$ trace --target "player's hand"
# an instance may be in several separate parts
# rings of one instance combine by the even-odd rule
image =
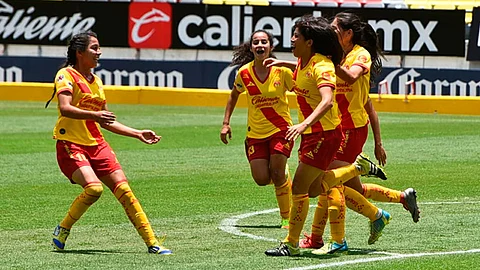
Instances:
[[[385,166],[387,161],[387,157],[386,152],[382,145],[376,144],[375,143],[375,148],[374,153],[375,151],[375,156],[378,162],[381,166]]]
[[[279,60],[275,58],[271,57],[270,58],[266,58],[263,62],[263,65],[268,68],[272,66],[276,66],[281,64],[282,62]]]
[[[113,112],[102,110],[103,111],[98,111],[94,113],[94,120],[100,124],[101,125],[109,125],[115,122],[116,118],[116,117]]]
[[[228,143],[227,136],[230,141],[232,138],[232,134],[230,125],[226,124],[224,124],[221,130],[220,137],[221,141],[225,144],[229,144]]]
[[[288,127],[288,129],[286,135],[286,139],[289,141],[294,141],[306,130],[308,126],[307,125],[303,123],[301,123]]]
[[[150,130],[142,130],[140,133],[138,139],[147,144],[154,144],[158,143],[161,139],[161,136],[157,135],[154,131]]]

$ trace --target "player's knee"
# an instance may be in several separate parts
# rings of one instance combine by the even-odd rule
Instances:
[[[87,185],[84,189],[84,191],[87,197],[87,199],[90,203],[94,203],[95,202],[99,199],[103,192],[103,186],[100,184],[89,184],[91,185]]]

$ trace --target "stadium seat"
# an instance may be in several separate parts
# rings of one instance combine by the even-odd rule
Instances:
[[[382,1],[387,5],[387,8],[404,9],[408,9],[408,5],[406,4],[404,0],[386,0]]]
[[[431,3],[433,5],[433,9],[442,10],[452,10],[456,9],[456,5],[455,2],[436,1],[435,1],[430,1],[430,5]]]
[[[224,0],[224,3],[227,5],[246,5],[247,3],[247,1],[245,0]]]
[[[270,4],[270,5],[277,6],[291,6],[292,4],[293,3],[289,0],[269,0]]]
[[[385,3],[381,0],[367,0],[363,6],[365,8],[384,8],[386,7]]]
[[[406,3],[409,7],[411,9],[432,9],[432,4],[425,0],[408,0],[410,1],[406,1]]]
[[[223,5],[224,3],[224,1],[222,0],[202,0],[202,3],[208,5]]]
[[[338,0],[339,6],[342,8],[361,8],[364,2],[361,0]]]
[[[338,7],[338,2],[334,0],[318,0],[316,4],[317,7],[331,7],[335,8]]]
[[[254,5],[261,6],[267,6],[271,3],[267,0],[247,0],[247,5],[251,5],[254,6]]]
[[[291,0],[292,4],[295,6],[307,6],[311,7],[315,6],[315,4],[314,0]]]
[[[474,9],[472,8],[478,5],[473,1],[456,1],[457,6],[456,7],[457,9],[462,10],[470,11],[470,12]]]
[[[199,4],[203,2],[200,0],[178,0],[178,3],[193,4]]]

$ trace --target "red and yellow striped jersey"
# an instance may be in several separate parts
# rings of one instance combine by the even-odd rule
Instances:
[[[101,111],[106,102],[102,81],[97,76],[93,75],[93,80],[89,81],[77,71],[70,67],[59,69],[55,78],[55,86],[57,91],[57,95],[66,91],[72,93],[72,105],[84,110],[95,111]],[[86,120],[74,119],[62,116],[59,110],[59,116],[53,131],[53,138],[57,140],[66,140],[77,144],[91,146],[96,145],[104,140],[103,135],[100,130],[99,124],[92,120]]]
[[[294,90],[297,96],[297,100],[299,109],[299,122],[301,122],[313,112],[322,99],[319,88],[326,86],[330,86],[334,91],[336,83],[336,78],[334,65],[331,60],[324,56],[317,53],[312,57],[304,68],[301,68],[301,61],[298,62],[297,67],[294,73]],[[339,113],[335,100],[333,107],[316,123],[307,128],[304,134],[318,132],[335,129],[340,123]]]
[[[253,69],[253,61],[239,68],[234,84],[234,91],[242,92],[246,92],[248,107],[247,137],[259,139],[266,138],[282,130],[287,130],[292,124],[288,102],[285,92],[293,89],[292,70],[282,67],[271,67],[268,75],[264,81],[260,80]]]
[[[338,77],[337,80],[336,101],[337,100],[342,120],[342,129],[352,129],[364,126],[368,123],[368,115],[365,110],[364,107],[368,99],[370,85],[369,81],[370,77],[371,57],[368,51],[359,45],[355,45],[353,49],[348,54],[342,64],[344,68],[348,69],[353,66],[361,66],[364,70],[363,74],[352,86]]]

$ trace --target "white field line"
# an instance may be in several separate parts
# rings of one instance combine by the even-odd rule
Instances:
[[[239,220],[247,218],[258,215],[267,214],[280,211],[278,208],[271,209],[260,211],[252,212],[230,217],[223,220],[218,228],[226,232],[234,235],[241,236],[257,240],[261,240],[271,242],[278,242],[281,240],[277,239],[269,238],[255,235],[243,232],[237,228],[237,224]],[[480,204],[480,201],[471,201],[461,202],[454,201],[450,202],[427,202],[417,203],[420,205],[436,205],[457,204]],[[377,203],[380,204],[393,204],[391,203]],[[316,207],[316,205],[310,205],[310,207]]]
[[[290,268],[287,270],[305,270],[325,268],[342,266],[354,264],[365,263],[379,261],[383,261],[399,259],[412,258],[428,256],[441,256],[462,254],[475,253],[479,253],[480,249],[473,249],[471,250],[459,251],[439,252],[425,253],[403,254],[397,254],[397,255],[369,258],[352,260],[340,262],[326,263],[302,267]]]
[[[479,253],[480,249],[471,249],[473,250],[442,252],[424,253],[404,254],[400,254],[384,252],[373,252],[370,254],[376,254],[389,255],[387,256],[359,259],[348,261],[327,263],[287,269],[290,270],[300,270],[317,269],[338,266],[361,263],[399,259],[428,256],[440,256],[471,253]],[[230,217],[223,220],[218,228],[230,234],[250,238],[252,239],[278,243],[281,240],[251,234],[243,232],[237,228],[238,221],[247,218],[258,215],[267,214],[280,211],[277,208],[247,213]],[[453,201],[449,202],[423,202],[418,204],[423,205],[437,205],[460,204],[480,204],[480,201],[468,201],[464,202]],[[310,207],[316,207],[316,205],[310,205]],[[392,204],[390,203],[378,203],[381,204]]]

